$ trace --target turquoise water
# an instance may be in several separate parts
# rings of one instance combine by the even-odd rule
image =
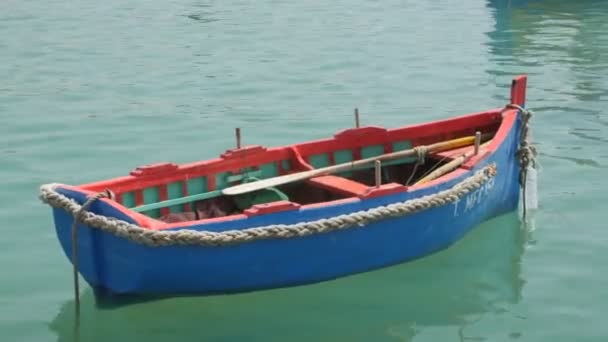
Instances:
[[[139,2],[3,1],[0,5],[0,197],[3,234],[0,243],[0,330],[3,341],[74,341],[71,267],[56,241],[49,209],[37,199],[38,185],[53,181],[74,184],[123,175],[138,165],[161,161],[186,162],[214,157],[234,145],[233,127],[242,127],[243,144],[277,145],[324,137],[353,124],[352,108],[359,107],[363,124],[398,126],[506,105],[511,77],[523,72],[529,75],[528,106],[535,111],[532,134],[540,152],[539,194],[540,208],[524,226],[515,213],[486,222],[452,248],[417,262],[310,286],[222,297],[189,297],[147,302],[115,309],[94,308],[91,290],[82,284],[81,341],[231,341],[236,340],[411,341],[605,341],[608,331],[603,318],[608,309],[605,293],[608,283],[608,233],[605,229],[608,155],[608,4],[604,1],[404,1],[334,2],[157,1]]]

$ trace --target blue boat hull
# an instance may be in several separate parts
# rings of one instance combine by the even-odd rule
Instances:
[[[472,169],[450,181],[419,190],[367,199],[358,202],[262,215],[240,220],[219,222],[202,226],[190,226],[189,229],[221,231],[277,224],[289,224],[331,217],[425,196],[445,190],[471,176],[480,169],[490,164],[496,164],[496,175],[478,190],[468,194],[459,201],[398,218],[388,218],[363,227],[293,238],[260,240],[236,245],[215,247],[185,246],[148,247],[80,224],[78,234],[79,270],[84,278],[93,288],[108,291],[113,294],[208,294],[240,292],[313,283],[385,267],[423,257],[448,247],[459,240],[482,221],[517,209],[520,194],[519,179],[520,168],[516,154],[518,148],[521,120],[519,115],[501,145],[489,156]],[[54,208],[53,213],[57,235],[66,256],[71,259],[72,252],[71,229],[73,217],[64,210]],[[91,206],[91,211],[133,223],[132,219],[103,202],[97,201]],[[56,190],[82,204],[85,199],[82,193],[60,188]]]

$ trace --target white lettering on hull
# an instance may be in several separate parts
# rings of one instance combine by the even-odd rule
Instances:
[[[463,213],[466,213],[472,210],[481,203],[485,199],[487,198],[490,192],[494,187],[496,178],[492,177],[484,184],[476,190],[471,192],[464,197],[457,200],[453,203],[454,207],[453,217],[458,216]],[[465,202],[461,205],[460,202]]]

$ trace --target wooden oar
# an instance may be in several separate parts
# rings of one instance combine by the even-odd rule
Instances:
[[[324,175],[350,170],[357,167],[380,160],[388,160],[413,156],[417,153],[415,149],[406,150],[394,152],[346,163],[339,164],[318,169],[289,174],[248,183],[241,184],[226,188],[222,190],[222,195],[237,195],[294,182],[300,181],[314,177]],[[428,153],[432,153],[461,147],[473,144],[475,140],[475,136],[469,136],[431,144],[426,146]]]
[[[451,171],[462,164],[469,160],[476,155],[474,148],[470,150],[465,152],[458,157],[438,168],[426,176],[419,180],[413,185],[416,185],[426,183],[439,177]],[[480,154],[491,141],[488,141],[481,145],[480,144],[479,152]]]

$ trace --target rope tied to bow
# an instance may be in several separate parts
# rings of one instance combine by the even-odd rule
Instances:
[[[531,144],[530,131],[530,121],[533,115],[533,112],[516,104],[507,104],[506,108],[516,109],[521,113],[522,117],[519,146],[516,154],[518,158],[520,166],[519,179],[519,184],[522,189],[523,203],[523,217],[526,218],[527,212],[526,198],[528,190],[526,184],[529,167],[537,169],[537,160],[536,162],[537,151],[536,147]]]

